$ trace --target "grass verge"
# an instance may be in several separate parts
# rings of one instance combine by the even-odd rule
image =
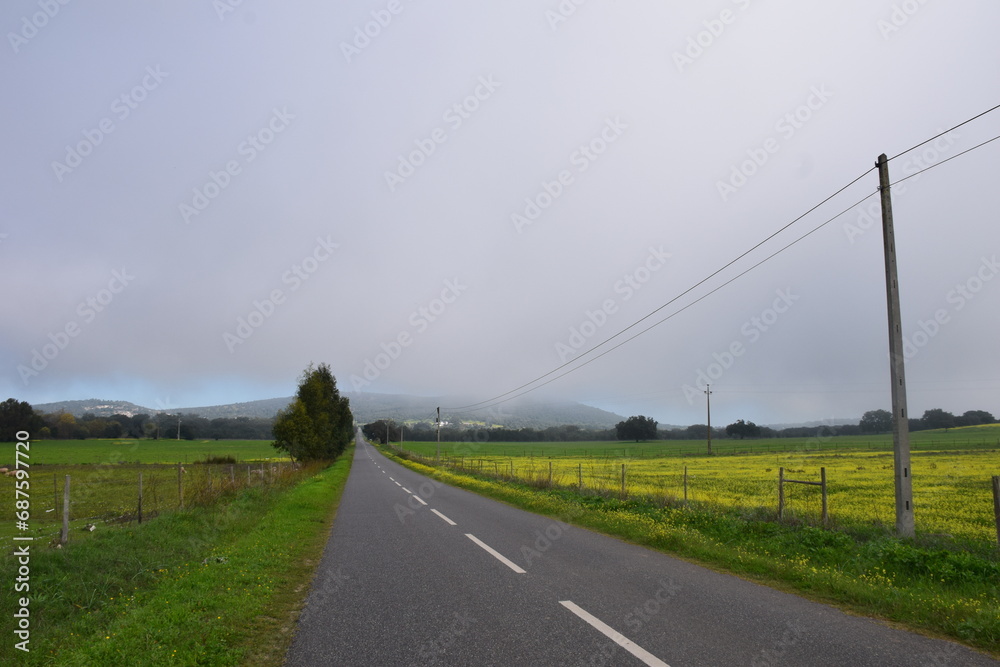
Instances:
[[[994,548],[986,544],[958,544],[953,540],[932,536],[902,541],[880,530],[856,528],[830,530],[813,526],[772,521],[762,511],[726,510],[657,502],[650,499],[620,499],[560,489],[540,489],[513,482],[503,482],[467,473],[457,474],[400,457],[397,452],[382,448],[383,453],[419,473],[526,510],[605,533],[822,602],[834,604],[853,612],[895,622],[923,633],[955,639],[1000,658],[1000,561]]]
[[[292,637],[294,624],[325,542],[350,469],[354,450],[350,448],[331,466],[284,490],[250,488],[219,504],[164,515],[144,525],[106,531],[63,550],[33,549],[31,561],[31,653],[15,650],[10,633],[0,648],[0,664],[76,665],[113,664],[146,665],[280,665]],[[14,600],[4,600],[4,617],[12,619]],[[6,571],[17,567],[7,558]]]

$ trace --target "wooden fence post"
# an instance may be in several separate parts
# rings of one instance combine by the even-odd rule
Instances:
[[[138,522],[141,526],[142,520],[142,512],[143,490],[143,476],[140,470],[138,477],[138,503],[137,514]]]
[[[553,464],[551,460],[549,462],[548,486],[552,488],[553,476]]]
[[[251,465],[247,463],[247,483],[248,487],[252,485],[251,470]]]
[[[177,466],[178,484],[179,508],[183,508],[183,475],[184,471],[182,466],[180,462],[178,462]]]
[[[626,472],[625,463],[621,463],[621,497],[624,499],[626,496]]]
[[[1000,476],[992,476],[992,485],[994,504],[994,509],[997,532],[998,544],[998,548],[1000,548]]]
[[[68,542],[70,499],[70,476],[66,474],[64,482],[63,505],[62,528],[60,539],[60,544],[64,545]]]
[[[231,464],[229,467],[230,476],[231,484],[232,487],[235,487],[235,473],[234,471],[235,465]]]
[[[827,479],[825,467],[821,467],[821,482],[822,504],[822,522],[825,527],[828,523],[829,518],[828,513]]]
[[[53,474],[54,490],[54,507],[58,515],[59,502],[58,501],[58,479],[56,474]]]
[[[783,488],[784,478],[784,468],[779,466],[778,498],[778,518],[780,521],[783,517],[784,503],[784,492]]]

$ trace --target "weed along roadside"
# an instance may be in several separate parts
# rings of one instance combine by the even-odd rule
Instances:
[[[514,479],[500,467],[500,472],[447,469],[393,448],[379,447],[383,453],[412,470],[442,482],[531,511],[635,543],[857,613],[898,623],[916,631],[952,638],[996,656],[1000,654],[1000,563],[995,542],[980,540],[958,540],[946,535],[921,534],[914,540],[899,540],[882,527],[849,523],[828,528],[799,518],[779,522],[775,509],[735,507],[684,502],[674,498],[581,489],[574,484],[556,487],[542,481]],[[518,467],[528,464],[528,458],[516,458]]]
[[[220,503],[164,513],[153,521],[100,531],[61,550],[45,549],[33,552],[31,576],[32,630],[30,652],[14,651],[11,641],[0,647],[0,664],[114,665],[123,664],[280,665],[292,636],[295,621],[325,544],[352,464],[353,446],[328,467],[318,465],[298,482],[281,488],[249,487]],[[2,614],[12,619],[14,600],[4,595]],[[10,572],[11,556],[7,552],[3,565]]]

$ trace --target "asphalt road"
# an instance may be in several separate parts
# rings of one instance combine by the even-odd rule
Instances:
[[[517,665],[649,665],[677,667],[744,665],[775,667],[782,665],[975,667],[1000,666],[999,662],[950,642],[930,639],[682,561],[438,483],[391,462],[361,440],[331,534],[287,658],[286,665]]]

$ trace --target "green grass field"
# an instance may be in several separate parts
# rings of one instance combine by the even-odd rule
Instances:
[[[442,456],[529,456],[542,457],[566,455],[624,458],[635,458],[679,456],[699,456],[707,453],[705,439],[697,440],[670,440],[635,443],[606,441],[582,442],[554,442],[512,443],[485,441],[481,442],[441,442],[440,447]],[[860,436],[817,436],[805,438],[778,438],[743,440],[713,440],[713,454],[722,455],[800,451],[892,451],[892,434]],[[980,449],[1000,449],[1000,424],[994,425],[956,428],[945,431],[918,431],[910,434],[912,451],[938,451]],[[425,456],[434,454],[437,448],[436,442],[403,442],[402,448]]]
[[[174,440],[89,439],[85,440],[31,440],[29,464],[104,464],[127,463],[191,463],[212,456],[232,456],[240,461],[289,460],[266,440]],[[13,467],[15,443],[0,443],[0,466]]]

